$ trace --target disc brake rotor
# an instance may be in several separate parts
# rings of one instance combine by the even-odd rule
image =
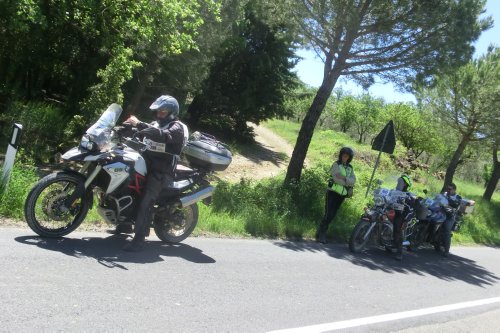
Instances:
[[[47,216],[49,218],[56,221],[62,221],[68,216],[69,212],[68,210],[63,211],[62,209],[64,201],[67,198],[68,194],[60,189],[56,189],[49,192],[44,198],[42,202],[42,210]]]
[[[184,229],[186,224],[186,220],[184,212],[182,209],[177,209],[171,216],[170,222],[171,229],[177,230],[182,229]]]

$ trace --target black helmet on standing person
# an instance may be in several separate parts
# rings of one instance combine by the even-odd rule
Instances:
[[[179,113],[179,105],[177,100],[173,97],[169,95],[162,95],[153,102],[149,108],[151,111],[156,113],[156,119],[161,127],[165,126],[165,125],[174,120],[178,117]],[[163,118],[158,117],[158,112],[168,112],[167,116]]]
[[[342,156],[343,154],[347,154],[349,157],[347,164],[350,164],[354,156],[354,150],[349,147],[342,147],[340,151],[338,157],[338,162],[341,163],[342,161]]]

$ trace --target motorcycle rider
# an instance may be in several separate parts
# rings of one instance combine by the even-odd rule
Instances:
[[[146,161],[148,171],[146,177],[144,192],[140,202],[135,221],[135,234],[132,240],[124,248],[125,251],[133,252],[140,251],[143,247],[145,243],[145,238],[149,235],[151,215],[154,205],[162,189],[172,182],[175,168],[180,154],[188,139],[188,130],[186,126],[178,120],[179,110],[179,105],[177,101],[174,97],[167,95],[162,95],[155,100],[148,109],[155,114],[156,121],[149,124],[142,122],[134,116],[129,117],[124,123],[136,126],[139,131],[137,135],[148,146],[143,155]]]
[[[334,162],[330,170],[332,177],[329,182],[326,195],[325,210],[325,214],[316,233],[316,240],[322,243],[327,243],[326,235],[328,227],[331,222],[332,221],[345,198],[352,195],[352,187],[354,186],[356,179],[353,169],[350,163],[354,157],[354,153],[352,149],[348,147],[343,147],[339,152],[337,161]]]
[[[444,194],[448,201],[448,209],[445,208],[446,212],[446,219],[443,225],[443,230],[442,234],[444,247],[443,256],[448,257],[451,244],[451,232],[455,223],[455,215],[454,210],[458,209],[462,200],[462,197],[456,193],[456,185],[452,182],[447,188],[447,192]]]
[[[412,181],[408,174],[404,173],[398,178],[397,183],[396,190],[398,190],[404,192],[410,192],[412,187]]]
[[[403,232],[402,228],[404,212],[395,210],[396,213],[393,224],[393,247],[396,251],[395,258],[397,260],[402,260],[402,252]],[[398,178],[397,183],[396,190],[403,192],[410,192],[412,185],[412,181],[410,177],[406,172]]]

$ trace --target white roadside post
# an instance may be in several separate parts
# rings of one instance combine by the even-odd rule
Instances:
[[[12,170],[19,145],[22,131],[23,127],[22,124],[14,123],[12,127],[12,130],[9,142],[8,147],[3,166],[2,170],[2,174],[0,180],[0,185],[6,187],[10,179],[10,175]]]

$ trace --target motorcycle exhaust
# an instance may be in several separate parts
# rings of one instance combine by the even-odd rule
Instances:
[[[196,192],[185,196],[180,198],[180,200],[182,207],[190,206],[191,205],[197,202],[212,196],[213,194],[214,189],[212,186],[208,186],[204,188],[203,188]]]

